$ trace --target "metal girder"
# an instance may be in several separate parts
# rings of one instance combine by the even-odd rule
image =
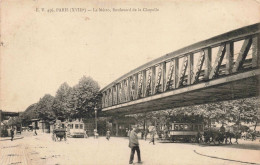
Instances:
[[[252,40],[253,40],[252,43],[252,67],[255,68],[260,67],[260,58],[259,60],[260,56],[260,35],[255,35],[257,36],[254,36]]]
[[[204,80],[208,80],[209,79],[209,75],[211,70],[212,53],[212,49],[210,47],[205,49],[204,48],[205,58],[204,57],[205,64],[204,79]]]
[[[181,69],[181,72],[177,83],[177,87],[175,88],[178,88],[183,85],[183,83],[186,71],[188,62],[188,57],[186,56],[185,55]]]
[[[171,61],[169,70],[167,78],[166,91],[172,89],[170,87],[172,86],[171,82],[172,80],[172,76],[174,68],[174,66],[173,61]]]
[[[177,87],[177,83],[179,75],[179,58],[175,58],[174,61],[174,79],[173,86],[174,84],[173,88],[176,89]]]
[[[151,67],[152,72],[151,79],[151,94],[152,96],[155,92],[155,85],[156,71],[156,67],[154,66]]]
[[[116,84],[114,87],[114,103],[115,105],[118,104],[118,93],[117,90],[118,92],[117,86]]]
[[[122,82],[121,91],[121,99],[122,101],[120,102],[124,103],[125,101],[125,91],[124,87],[125,87],[124,83],[124,79]]]
[[[143,83],[142,85],[143,78],[143,76],[141,73],[140,75],[140,81],[138,87],[138,98],[141,98],[142,96],[142,87]]]
[[[134,97],[135,101],[138,97],[138,74],[139,73],[135,74],[134,78],[135,76],[135,99]]]
[[[202,51],[199,58],[197,63],[196,70],[192,78],[192,82],[191,83],[193,84],[198,82],[201,71],[205,57],[205,53],[206,52]]]
[[[155,89],[155,94],[159,92],[159,87],[161,79],[162,69],[162,67],[161,64],[158,70],[158,75],[156,84]]]
[[[226,48],[226,47],[227,46],[223,45],[219,47],[219,52],[218,50],[217,56],[216,58],[213,66],[209,76],[209,79],[215,78],[218,74],[219,69],[220,67],[225,54]]]
[[[233,73],[239,71],[242,67],[244,61],[247,55],[249,50],[252,43],[252,38],[248,39],[245,39],[245,40],[242,46],[236,61],[232,70]]]
[[[134,93],[135,95],[134,91],[135,87],[134,81],[132,76],[130,79],[130,85],[129,83],[130,87],[130,99],[129,97],[130,101],[134,100]]]
[[[126,101],[130,101],[131,99],[130,100],[131,94],[131,77],[128,77],[127,82],[127,94],[128,100]]]
[[[162,65],[162,92],[164,92],[166,88],[166,62],[163,62]]]
[[[190,54],[189,56],[188,54],[188,69],[187,67],[188,71],[187,75],[188,73],[187,81],[187,85],[190,85],[192,82],[193,71],[193,67],[194,63],[193,65],[194,59],[194,54]]]
[[[150,96],[151,94],[151,73],[152,75],[151,70],[150,68],[148,75],[148,78],[146,87],[145,96]]]
[[[234,43],[232,42],[230,42],[226,44],[226,69],[225,74],[228,75],[228,74],[232,73],[232,69],[234,54]]]
[[[145,97],[146,93],[146,82],[147,84],[146,79],[146,70],[143,70],[142,75],[143,78],[142,83],[142,97]]]
[[[132,101],[127,103],[122,104],[111,107],[105,108],[103,109],[104,111],[116,109],[122,109],[127,108],[138,109],[137,107],[141,106],[151,103],[156,102],[162,106],[166,107],[171,105],[160,104],[161,102],[159,101],[165,101],[170,99],[179,100],[179,95],[189,95],[189,93],[200,92],[205,92],[202,96],[208,92],[214,92],[210,95],[214,98],[216,94],[214,91],[216,89],[220,86],[225,86],[231,83],[235,82],[242,85],[245,82],[254,80],[255,78],[260,76],[260,69],[256,69],[258,70],[253,70],[228,76],[229,77],[223,77],[216,79],[214,79],[208,82],[204,82],[190,86],[185,87],[155,95]],[[242,91],[246,89],[246,87],[241,88],[237,87],[235,87],[241,89],[241,93],[236,93],[236,97],[240,95],[242,96],[240,97],[246,97],[255,95],[257,93],[250,93],[246,94],[246,93]],[[222,97],[229,97],[231,96],[226,93],[222,93],[221,91],[220,100],[221,98]],[[150,106],[148,107],[145,108],[154,108]],[[209,98],[206,95],[205,99]],[[192,98],[196,100],[197,97]],[[251,86],[252,90],[254,89]],[[208,100],[203,100],[206,101]]]

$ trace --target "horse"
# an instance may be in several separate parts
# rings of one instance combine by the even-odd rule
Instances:
[[[231,132],[227,131],[229,132],[225,132],[225,144],[227,144],[229,138],[229,144],[232,144],[232,138],[236,137],[235,136],[235,134]]]

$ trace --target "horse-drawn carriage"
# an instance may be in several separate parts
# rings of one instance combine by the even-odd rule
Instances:
[[[66,129],[60,128],[56,129],[55,130],[54,128],[52,137],[53,141],[57,141],[59,138],[60,142],[63,138],[66,142],[67,139],[66,134]]]

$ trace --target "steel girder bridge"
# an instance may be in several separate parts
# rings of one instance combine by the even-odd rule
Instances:
[[[108,85],[101,90],[102,96],[102,113],[115,114],[127,114],[167,109],[178,107],[215,102],[257,96],[259,96],[260,60],[260,23],[258,23],[225,33],[209,39],[194,44],[170,53],[143,65],[125,74]]]

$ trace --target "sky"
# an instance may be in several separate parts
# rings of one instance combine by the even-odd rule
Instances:
[[[108,1],[74,1],[62,0],[58,1],[48,0],[11,0],[1,0],[1,31],[0,62],[0,109],[8,111],[23,111],[30,105],[37,102],[46,94],[50,94],[54,96],[60,85],[65,82],[72,86],[76,85],[82,76],[89,76],[98,82],[101,88],[113,81],[124,74],[139,66],[168,53],[189,45],[241,27],[260,22],[260,2],[253,0],[222,0],[216,1],[210,0],[193,1],[189,0],[163,1],[118,1],[114,0]],[[131,9],[131,11],[119,12],[113,12],[113,8]],[[99,10],[99,9],[108,9],[112,12]],[[147,9],[155,9],[151,13]]]

